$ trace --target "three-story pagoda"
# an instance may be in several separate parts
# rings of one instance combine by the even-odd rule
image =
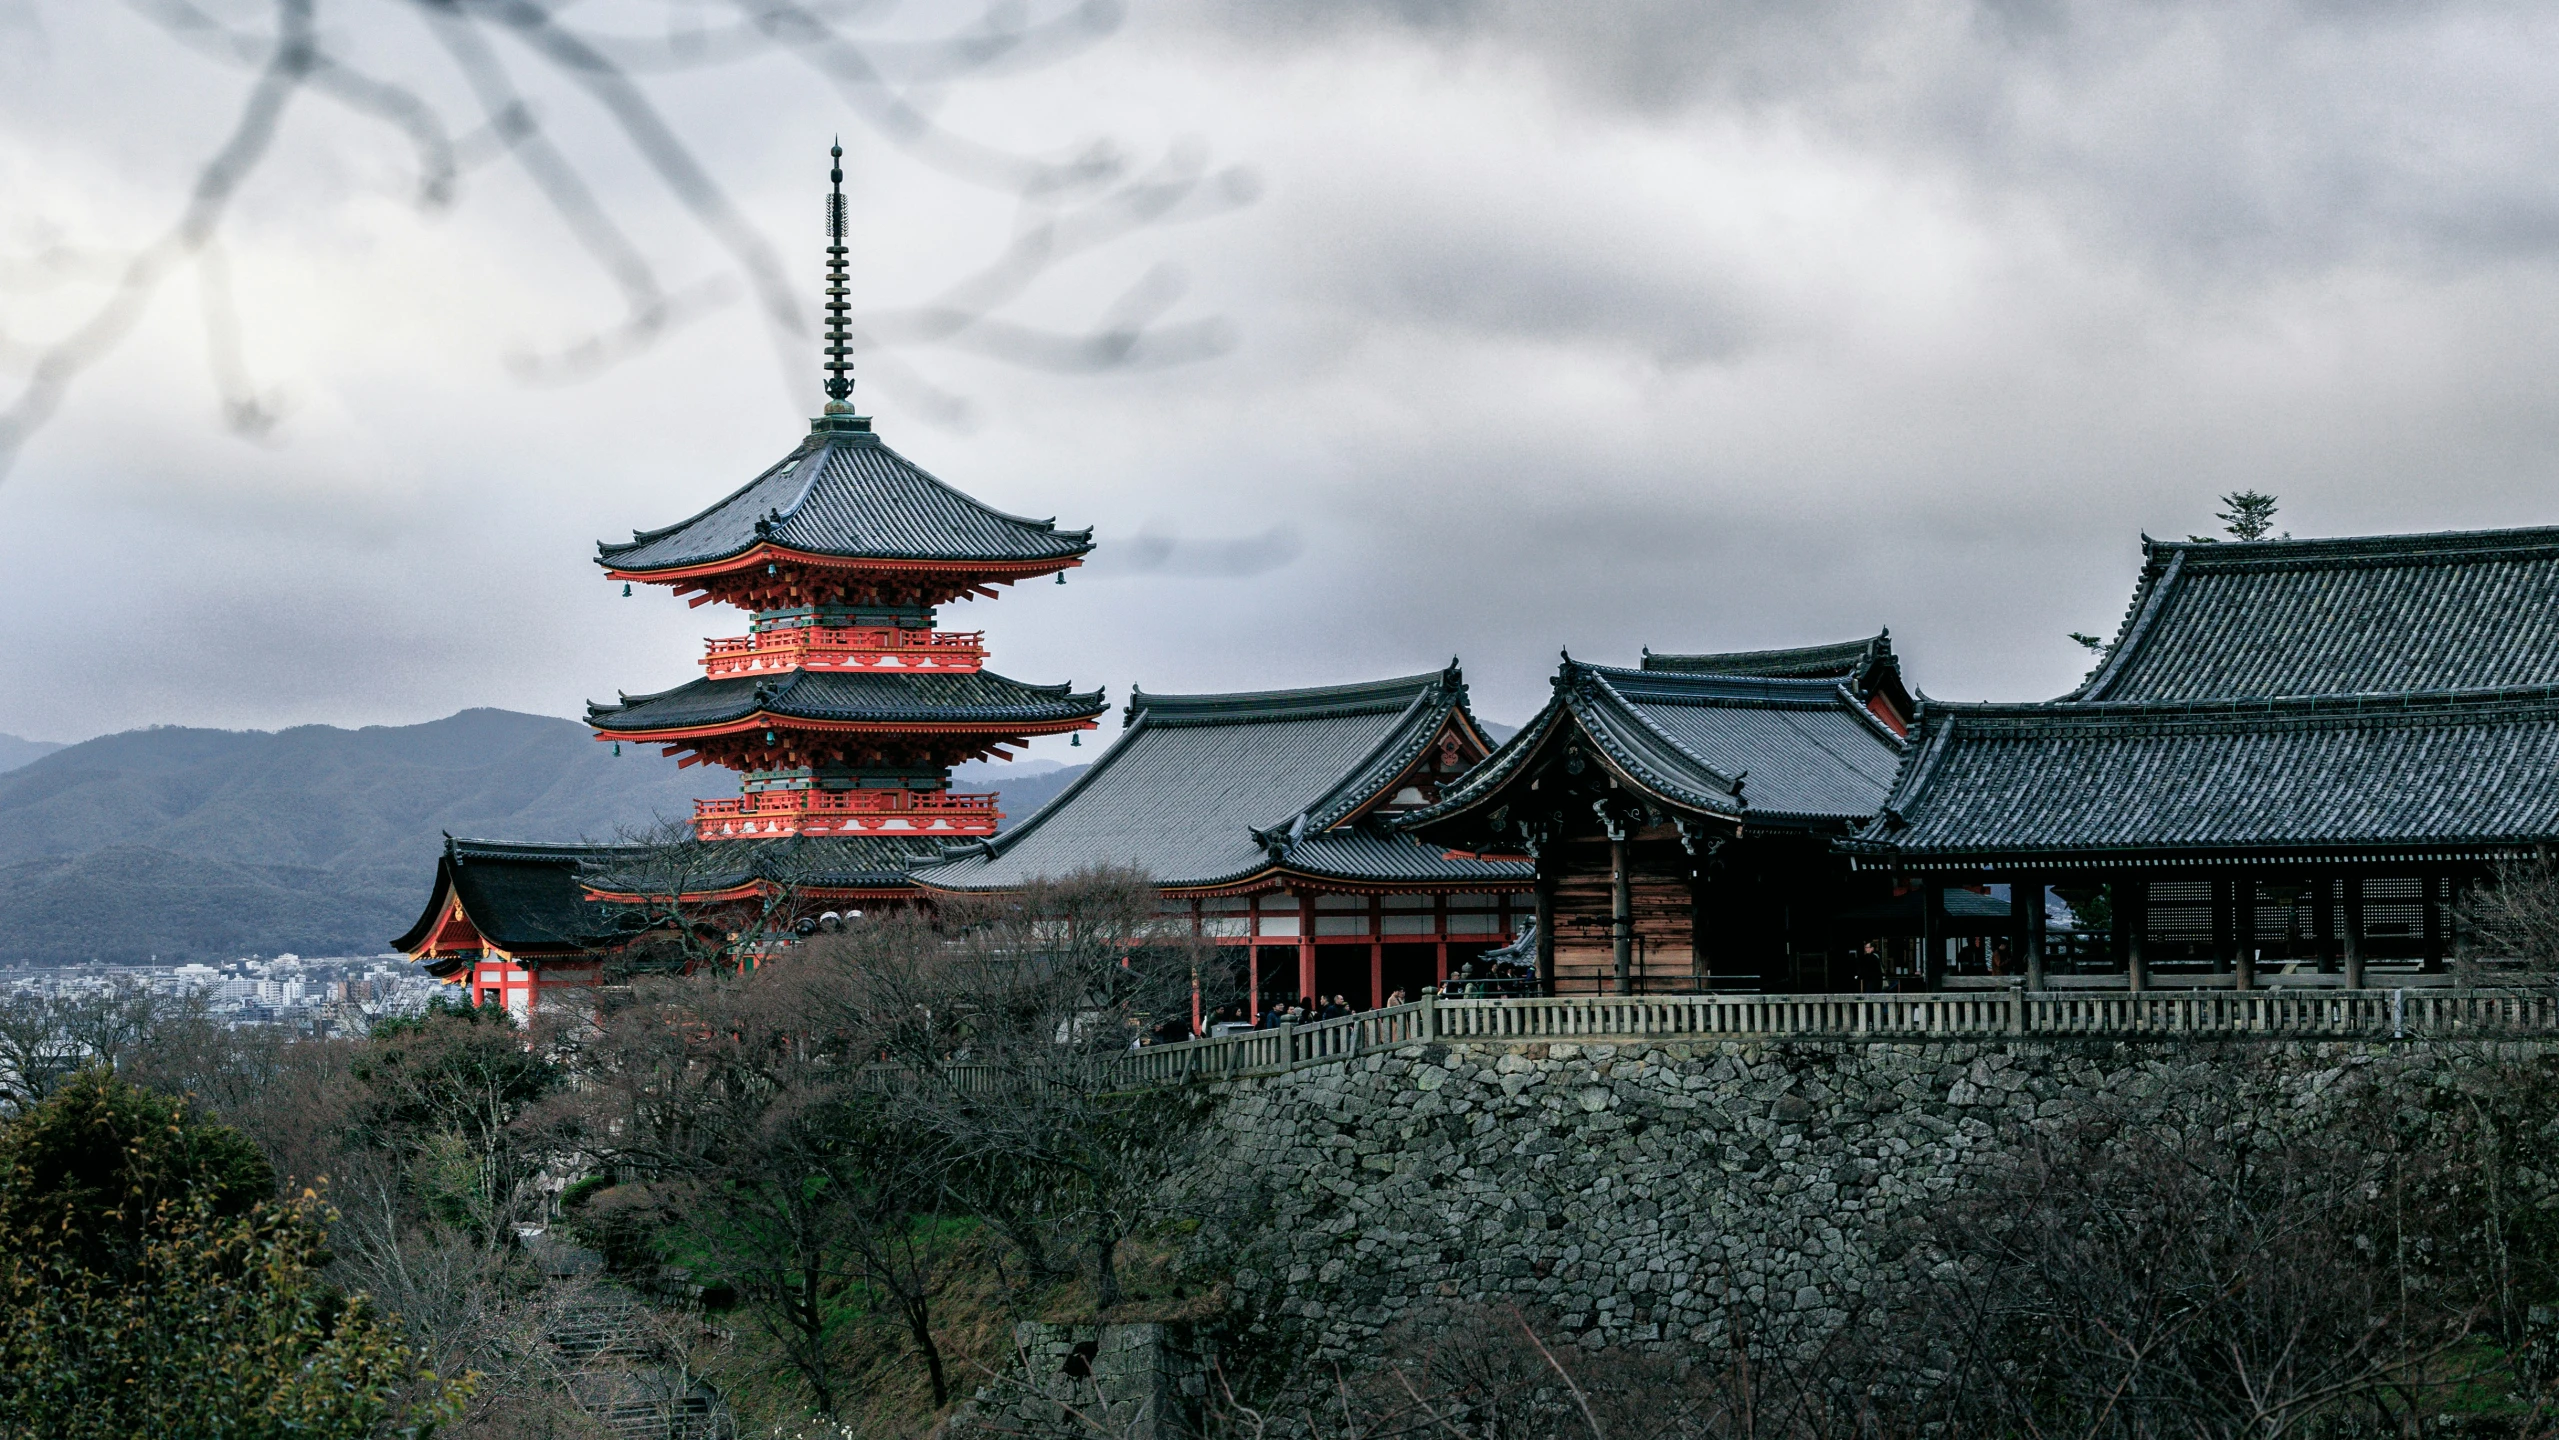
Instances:
[[[665,585],[697,606],[717,601],[749,612],[747,634],[708,641],[700,678],[673,689],[589,707],[599,740],[653,742],[686,764],[708,762],[742,772],[740,797],[697,802],[694,830],[705,841],[843,838],[890,869],[901,855],[931,855],[946,840],[993,835],[1000,820],[995,795],[953,793],[948,769],[960,761],[1007,755],[1033,737],[1089,729],[1106,707],[1102,693],[1015,681],[986,669],[982,632],[941,629],[939,607],[1079,566],[1092,534],[999,512],[952,488],[887,446],[851,404],[844,200],[838,147],[828,203],[827,403],[805,439],[777,464],[696,516],[619,544],[599,542],[598,562],[612,580]]]

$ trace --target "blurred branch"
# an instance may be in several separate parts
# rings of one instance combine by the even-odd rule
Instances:
[[[228,258],[214,248],[234,197],[265,161],[293,96],[305,88],[401,138],[415,159],[414,205],[429,213],[457,205],[465,176],[493,160],[510,159],[621,298],[622,317],[543,355],[517,346],[505,363],[524,382],[588,380],[643,352],[693,320],[752,295],[795,395],[816,372],[805,296],[770,239],[750,221],[648,88],[650,80],[785,55],[830,88],[871,132],[938,174],[1015,197],[1021,209],[997,256],[920,302],[879,306],[855,318],[869,379],[912,397],[927,418],[958,424],[967,405],[888,351],[943,347],[1051,372],[1082,373],[1186,363],[1222,353],[1233,341],[1222,320],[1167,318],[1183,291],[1178,269],[1157,264],[1081,331],[1045,329],[1000,314],[1062,264],[1149,228],[1227,213],[1255,199],[1256,180],[1240,167],[1211,171],[1197,145],[1182,143],[1139,172],[1119,145],[1096,139],[1053,154],[1020,153],[957,134],[934,118],[951,84],[1024,74],[1083,54],[1120,27],[1121,0],[1083,0],[1043,15],[1021,0],[999,0],[931,35],[857,36],[856,27],[888,22],[893,7],[870,0],[657,0],[664,28],[657,36],[573,23],[573,0],[332,0],[276,0],[252,22],[194,0],[127,0],[128,7],[190,53],[252,76],[229,134],[199,170],[179,220],[140,251],[117,254],[48,240],[37,256],[0,260],[0,293],[100,283],[105,293],[59,337],[39,343],[0,337],[0,357],[22,359],[27,381],[0,412],[0,477],[84,373],[126,338],[176,265],[196,268],[211,371],[229,428],[251,439],[274,434],[284,397],[257,387],[244,357],[257,306],[237,301]],[[670,284],[640,241],[610,214],[587,177],[608,156],[570,148],[544,126],[530,81],[562,86],[595,107],[724,263],[712,273]],[[469,99],[439,100],[438,76],[356,63],[347,52],[380,22],[405,13],[426,27]],[[379,49],[410,64],[417,48],[397,42]],[[502,42],[530,59],[519,74]]]

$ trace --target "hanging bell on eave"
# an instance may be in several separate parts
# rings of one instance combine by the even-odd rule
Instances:
[[[1062,586],[1066,584],[1066,577],[1064,571],[1059,571],[1056,576],[1056,584]]]
[[[1070,742],[1071,748],[1080,748],[1080,732],[1071,735]]]

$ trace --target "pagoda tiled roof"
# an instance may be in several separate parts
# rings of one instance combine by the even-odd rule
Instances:
[[[1435,805],[1403,817],[1406,828],[1425,827],[1486,805],[1570,734],[1582,734],[1615,770],[1658,799],[1680,809],[1753,823],[1833,825],[1866,820],[1877,812],[1892,784],[1904,750],[1900,739],[1837,680],[1794,679],[1601,667],[1565,659],[1554,679],[1554,696],[1531,722]]]
[[[2048,703],[2031,705],[1926,705],[1918,744],[1882,813],[1850,846],[1901,864],[2039,859],[2047,863],[2124,863],[2142,855],[2338,855],[2408,859],[2487,853],[2559,839],[2559,685],[2487,690],[2412,692],[2234,701]]]
[[[711,894],[765,881],[825,889],[902,889],[913,866],[941,860],[941,842],[929,838],[874,835],[852,836],[803,836],[710,842],[715,848],[689,852],[682,883],[688,893]],[[604,853],[589,861],[582,872],[587,889],[608,894],[643,894],[667,888],[666,878],[648,873],[648,850],[633,847]],[[716,861],[717,865],[695,865],[695,861]]]
[[[1352,882],[1401,883],[1527,882],[1531,872],[1520,864],[1457,859],[1357,815],[1423,755],[1454,717],[1471,728],[1462,674],[1453,663],[1447,670],[1364,684],[1218,695],[1133,694],[1122,734],[1075,782],[1034,815],[995,839],[952,849],[950,862],[916,873],[921,886],[958,890],[1004,889],[1103,862],[1136,866],[1164,887],[1193,888],[1233,884],[1273,871]]]
[[[599,563],[616,571],[639,572],[679,569],[737,557],[765,543],[801,552],[849,559],[966,562],[1070,560],[1092,549],[1091,530],[1057,530],[1054,520],[1033,520],[1000,512],[964,494],[897,453],[869,431],[819,430],[775,466],[706,510],[673,526],[636,533],[629,543],[599,542]]]
[[[2128,612],[2104,661],[2068,700],[2134,702],[2460,690],[2559,684],[2559,527],[2351,538],[2212,543],[2144,540],[2145,564]]]
[[[1099,716],[1107,707],[1102,691],[1074,692],[1070,684],[1032,685],[986,671],[937,673],[799,670],[780,677],[741,676],[699,679],[653,696],[623,697],[617,705],[589,704],[588,724],[610,733],[656,732],[735,722],[761,712],[789,719],[868,724],[982,724],[989,727],[1067,722]]]

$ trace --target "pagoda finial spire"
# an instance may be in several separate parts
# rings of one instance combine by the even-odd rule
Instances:
[[[824,369],[830,374],[823,388],[829,399],[824,412],[829,415],[852,415],[850,396],[854,387],[848,330],[849,294],[846,202],[842,187],[841,148],[839,136],[831,148],[830,180],[833,187],[827,201],[828,261],[826,341]]]

